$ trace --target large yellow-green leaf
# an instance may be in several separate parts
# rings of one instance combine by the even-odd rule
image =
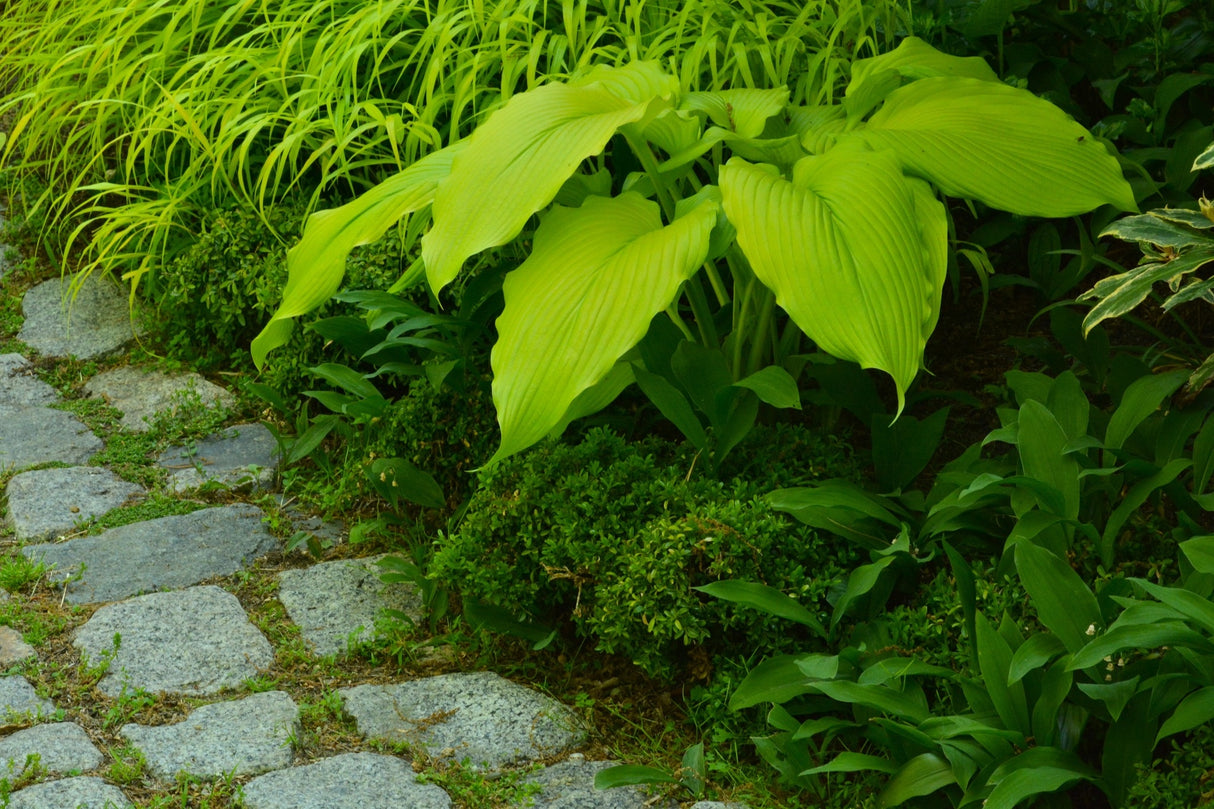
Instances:
[[[918,37],[910,36],[903,39],[895,49],[876,56],[855,61],[852,66],[850,82],[846,93],[849,97],[855,90],[873,77],[887,70],[909,79],[917,79],[941,76],[956,76],[998,82],[999,78],[993,69],[981,57],[959,57],[940,51]]]
[[[840,146],[821,156],[804,157],[795,167],[793,182],[736,157],[719,171],[724,210],[738,232],[738,241],[759,279],[776,293],[777,301],[799,327],[827,352],[891,374],[896,384],[901,411],[905,391],[919,369],[927,335],[937,319],[946,265],[944,211],[928,190],[905,177],[892,152],[867,152],[854,146]]]
[[[852,119],[864,117],[884,98],[906,81],[936,76],[962,76],[986,81],[999,82],[998,76],[981,57],[958,57],[939,51],[917,37],[907,37],[894,49],[883,54],[854,62],[843,105]]]
[[[745,138],[755,138],[762,134],[769,119],[784,110],[789,101],[789,92],[786,87],[770,89],[737,89],[688,93],[682,102],[681,108],[705,113],[714,124]]]
[[[1028,92],[999,83],[969,78],[942,77],[921,79],[894,91],[866,125],[846,136],[863,140],[874,148],[893,150],[910,173],[932,182],[950,196],[979,200],[993,207],[1023,215],[1058,217],[1080,214],[1107,203],[1124,210],[1136,210],[1135,200],[1115,158],[1082,127],[1058,108]]]
[[[503,440],[491,463],[531,446],[558,425],[578,396],[605,377],[619,358],[644,336],[653,317],[670,304],[682,284],[705,259],[718,210],[716,203],[707,201],[663,228],[657,204],[632,192],[616,198],[589,197],[579,209],[556,207],[544,218],[536,232],[534,252],[521,266],[508,275],[503,286],[506,307],[497,322],[498,340],[492,351],[493,395]]]
[[[285,344],[290,335],[293,319],[322,305],[337,292],[344,274],[346,258],[353,248],[376,240],[405,215],[424,208],[433,201],[437,184],[449,174],[454,156],[462,149],[462,144],[456,144],[426,157],[347,204],[338,208],[316,212],[309,217],[300,240],[287,254],[288,278],[280,305],[268,323],[252,342],[251,353],[258,368],[262,367],[269,352]]]
[[[433,207],[434,226],[421,242],[429,285],[437,292],[453,280],[468,257],[484,249],[506,243],[516,236],[531,215],[549,203],[583,160],[602,151],[619,127],[642,120],[654,99],[670,97],[677,91],[677,81],[649,63],[634,63],[620,68],[598,68],[582,81],[549,84],[514,96],[466,139],[466,147],[456,158],[450,175],[438,188]]]

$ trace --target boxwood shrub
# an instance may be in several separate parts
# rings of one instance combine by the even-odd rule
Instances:
[[[769,462],[761,475],[718,480],[701,473],[687,447],[652,438],[629,442],[603,427],[591,430],[576,444],[551,443],[481,471],[478,488],[456,529],[439,537],[430,575],[453,586],[464,596],[552,626],[572,623],[572,630],[604,652],[626,655],[653,676],[674,677],[692,661],[755,649],[804,649],[808,639],[797,634],[789,625],[699,594],[693,587],[717,580],[735,578],[767,583],[821,608],[828,593],[860,559],[855,550],[769,509],[761,497],[779,479],[786,483],[854,471],[841,446],[798,427],[785,426],[760,430],[742,451]]]

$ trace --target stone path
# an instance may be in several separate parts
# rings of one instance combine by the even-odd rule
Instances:
[[[526,795],[514,805],[568,809],[633,809],[677,806],[635,787],[596,792],[593,775],[610,763],[585,759],[588,730],[573,710],[545,695],[484,670],[393,680],[389,668],[365,683],[334,678],[330,721],[363,740],[359,750],[318,756],[306,742],[298,694],[271,688],[287,654],[314,659],[313,669],[339,668],[350,643],[371,639],[384,609],[425,620],[421,599],[410,585],[382,583],[376,557],[330,561],[280,570],[263,599],[278,601],[284,621],[297,628],[299,643],[269,639],[222,578],[254,570],[260,559],[282,557],[282,541],[268,530],[261,509],[241,502],[135,522],[88,535],[90,522],[147,499],[154,492],[90,461],[104,441],[61,405],[61,396],[32,372],[33,359],[111,357],[134,339],[124,293],[99,277],[85,284],[70,307],[61,301],[65,283],[52,280],[29,289],[23,300],[25,322],[19,337],[30,352],[0,355],[0,473],[5,473],[6,524],[16,553],[49,569],[41,585],[87,615],[71,636],[80,671],[95,671],[95,696],[74,702],[40,696],[27,678],[42,665],[40,650],[8,627],[0,626],[0,665],[23,663],[0,678],[0,783],[13,809],[149,806],[147,795],[171,796],[180,777],[236,784],[229,805],[251,809],[426,809],[477,805],[476,798],[450,794],[426,777],[427,768],[456,764],[491,777],[522,769]],[[241,422],[203,440],[168,448],[147,463],[164,469],[160,497],[184,497],[195,491],[273,489],[278,448],[263,424]],[[235,408],[233,394],[195,375],[168,375],[154,369],[119,367],[96,374],[81,387],[84,396],[103,400],[122,414],[118,430],[146,432],[182,408]],[[91,738],[85,718],[159,698],[180,706],[171,721],[113,723],[104,745]],[[120,742],[143,769],[135,780],[116,778]],[[290,530],[326,530],[301,518]]]

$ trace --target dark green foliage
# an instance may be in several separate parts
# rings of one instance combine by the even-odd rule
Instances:
[[[1149,768],[1140,769],[1139,779],[1127,793],[1126,805],[1141,809],[1175,809],[1179,807],[1197,807],[1209,804],[1214,798],[1214,725],[1206,724],[1195,729],[1187,737],[1171,740],[1163,757],[1155,760]]]
[[[305,201],[295,200],[268,208],[263,218],[247,206],[235,205],[209,213],[188,247],[156,276],[153,292],[170,355],[207,367],[250,368],[247,346],[279,301],[286,274],[286,251],[298,238],[306,211]],[[363,288],[384,289],[401,274],[405,250],[396,231],[352,254],[348,267],[348,284]],[[299,330],[262,380],[282,393],[294,393],[300,389],[302,368],[323,360],[325,340],[307,330]],[[337,307],[331,303],[322,314],[335,314]]]
[[[688,647],[702,645],[709,654],[740,649],[785,647],[793,634],[773,620],[764,620],[693,592],[692,587],[731,577],[759,581],[793,594],[809,605],[821,605],[829,589],[857,559],[853,550],[833,546],[811,530],[779,516],[758,498],[766,484],[740,478],[721,482],[696,473],[693,458],[677,446],[652,439],[631,443],[606,430],[593,430],[577,445],[552,444],[487,469],[458,529],[440,539],[430,575],[453,584],[463,595],[545,623],[572,620],[579,634],[593,639],[601,650],[627,655],[652,674],[670,676],[679,669]],[[797,455],[778,460],[767,473],[809,477],[841,467],[837,450],[810,435],[787,429],[772,437]],[[745,448],[761,459],[764,441]]]
[[[230,362],[261,327],[262,312],[275,303],[285,277],[286,240],[297,238],[305,211],[302,204],[274,206],[263,220],[246,206],[234,206],[208,213],[189,247],[163,271],[154,290],[172,353],[193,358],[200,355],[214,362]]]
[[[383,457],[400,457],[435,476],[451,504],[465,502],[475,481],[472,470],[491,455],[497,440],[497,433],[486,380],[469,384],[461,391],[449,386],[437,388],[423,379],[415,379],[410,387],[408,394],[389,404],[381,421],[366,433],[370,441],[367,452]]]

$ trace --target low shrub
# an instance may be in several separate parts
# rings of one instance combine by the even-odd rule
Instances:
[[[668,677],[683,669],[691,659],[755,648],[784,649],[792,639],[786,628],[700,595],[691,588],[720,579],[738,578],[764,582],[816,605],[856,562],[856,554],[781,516],[758,498],[770,481],[739,478],[720,481],[695,473],[695,458],[683,447],[651,438],[631,443],[605,429],[593,429],[577,444],[551,444],[485,469],[460,525],[439,539],[430,575],[455,587],[466,597],[542,623],[571,622],[578,635],[593,640],[599,650],[628,656],[650,674]],[[760,455],[777,443],[792,452],[768,470],[768,475],[809,476],[839,472],[847,463],[835,444],[788,426],[770,432],[745,449]]]
[[[1126,805],[1142,809],[1172,809],[1176,807],[1198,807],[1210,805],[1214,800],[1214,725],[1207,723],[1196,728],[1186,738],[1170,740],[1167,753],[1147,767],[1140,768],[1139,777],[1127,794]]]
[[[156,276],[154,294],[169,355],[205,368],[220,367],[228,370],[249,367],[248,343],[263,325],[264,313],[275,305],[286,276],[286,250],[300,235],[307,208],[305,200],[296,199],[268,207],[262,216],[248,206],[236,204],[207,213],[198,233],[174,260]],[[374,243],[359,249],[348,263],[350,281],[361,288],[386,289],[402,272],[405,250],[395,229]],[[323,361],[325,339],[309,330],[301,330],[263,381],[280,391],[294,393],[300,389],[302,368]],[[329,303],[322,314],[334,314],[339,304]]]

